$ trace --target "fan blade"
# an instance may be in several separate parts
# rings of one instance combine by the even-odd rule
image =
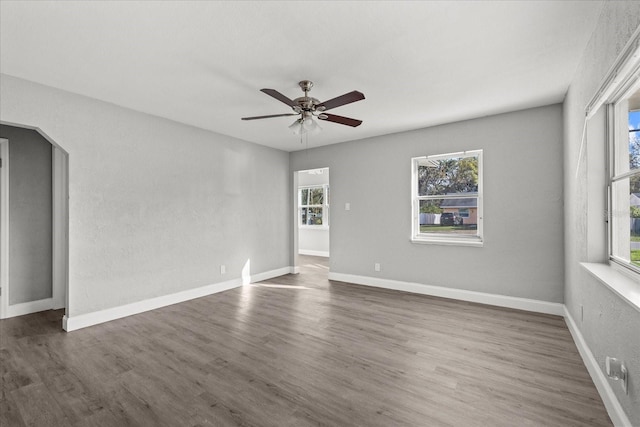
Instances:
[[[325,107],[324,111],[332,109],[340,106],[358,101],[365,99],[365,95],[357,91],[353,91],[348,93],[318,104],[316,107]]]
[[[291,107],[293,107],[297,105],[295,102],[279,92],[273,89],[264,88],[260,90],[260,91],[275,98],[276,99],[286,104]]]
[[[269,118],[279,117],[290,116],[296,116],[299,114],[293,113],[288,113],[286,114],[269,115],[263,116],[245,117],[241,119],[243,120],[251,120]]]
[[[362,122],[361,120],[354,119],[346,117],[330,114],[328,114],[324,113],[325,116],[328,116],[324,119],[320,119],[323,120],[333,122],[353,127],[355,127],[359,126]]]

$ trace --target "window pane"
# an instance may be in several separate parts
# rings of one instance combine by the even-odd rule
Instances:
[[[306,224],[309,225],[322,225],[323,223],[323,208],[308,208],[308,214],[306,220]]]
[[[324,188],[321,187],[317,188],[312,188],[308,191],[310,191],[310,200],[309,204],[312,205],[322,205],[323,203],[323,189]]]
[[[420,159],[418,166],[418,193],[421,196],[434,195],[441,195],[474,192],[478,191],[478,157],[459,157],[439,160]]]
[[[300,192],[300,205],[308,205],[308,199],[309,189],[301,189]]]
[[[615,147],[613,152],[614,164],[614,175],[620,175],[635,169],[640,169],[640,112],[638,107],[640,106],[640,91],[628,98],[616,103],[614,115],[615,115],[614,125],[615,131]]]
[[[612,186],[612,202],[613,208],[612,215],[612,247],[613,255],[622,260],[640,267],[640,193],[634,192],[631,182],[636,176],[614,182]]]
[[[477,234],[477,197],[467,197],[463,198],[439,199],[420,200],[420,212],[419,216],[420,234],[426,234],[433,233],[455,235],[473,235]]]
[[[631,263],[640,268],[640,193],[638,190],[638,184],[640,180],[640,175],[630,176],[629,213],[630,222],[629,233],[629,258]]]
[[[307,222],[308,212],[307,213],[308,208],[301,208],[301,219],[300,223],[304,226]]]
[[[630,170],[636,169],[640,169],[640,111],[630,111],[628,115],[629,137],[629,166]]]

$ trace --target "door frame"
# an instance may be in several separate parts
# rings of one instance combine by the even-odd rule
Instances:
[[[291,269],[292,274],[297,274],[300,272],[299,261],[299,225],[298,221],[299,211],[299,199],[298,195],[299,187],[299,173],[310,170],[321,169],[328,169],[330,178],[330,166],[322,166],[320,167],[312,167],[293,171],[293,178],[292,182],[293,190],[293,217],[292,225],[293,227],[292,240]],[[331,226],[329,226],[329,241],[331,245]],[[331,203],[329,206],[329,218],[331,218]]]
[[[9,150],[10,142],[6,139],[0,139],[0,155],[3,163],[0,171],[0,319],[18,316],[46,310],[64,308],[68,309],[68,227],[68,154],[43,132],[37,128],[7,123],[1,123],[8,125],[36,131],[51,144],[52,148],[52,297],[34,301],[10,305],[9,298],[11,292],[9,280],[9,191]]]
[[[8,283],[9,271],[8,273],[9,262],[8,251],[9,235],[9,217],[8,219],[9,208],[8,204],[9,200],[9,144],[9,140],[0,137],[0,158],[2,162],[0,169],[0,319],[8,317],[8,298],[9,294]]]

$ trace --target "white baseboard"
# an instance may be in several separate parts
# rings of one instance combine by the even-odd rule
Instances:
[[[255,274],[250,276],[250,283],[259,282],[259,281],[268,280],[272,278],[292,273],[292,267],[282,267],[282,268],[260,273]]]
[[[6,316],[5,314],[2,318],[7,318],[19,316],[38,312],[52,309],[54,304],[52,298],[46,298],[46,299],[16,304],[7,306]]]
[[[299,249],[298,253],[301,255],[317,256],[324,257],[329,257],[329,251],[319,251],[313,250]]]
[[[615,395],[608,380],[605,376],[583,337],[575,322],[566,307],[564,307],[564,315],[565,321],[586,367],[601,397],[609,415],[615,426],[620,427],[631,427],[631,424]]]
[[[467,301],[498,306],[519,309],[534,312],[564,316],[564,304],[530,299],[471,291],[416,283],[339,273],[329,272],[329,280],[337,281],[397,290],[440,297]]]
[[[237,278],[227,281],[209,285],[172,294],[153,298],[146,300],[75,316],[63,316],[62,328],[68,332],[148,311],[202,297],[242,286],[243,282],[242,278]],[[269,279],[275,277],[290,273],[292,270],[291,266],[273,270],[253,275],[249,278],[251,283]]]

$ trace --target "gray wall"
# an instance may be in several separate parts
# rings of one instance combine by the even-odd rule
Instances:
[[[291,226],[291,196],[288,153],[250,143],[1,74],[0,79],[0,121],[38,127],[69,154],[69,286],[67,314],[70,317],[238,278],[244,265],[250,261],[252,275],[289,266]],[[226,264],[227,274],[220,274],[220,264]]]
[[[0,137],[9,139],[9,301],[10,305],[43,299],[52,297],[52,145],[35,131],[0,125]]]
[[[619,357],[626,362],[630,373],[629,392],[626,396],[617,383],[611,383],[613,390],[633,425],[640,425],[640,312],[587,273],[579,264],[583,261],[606,262],[606,236],[603,232],[604,213],[606,209],[606,189],[603,173],[606,160],[605,142],[591,137],[584,155],[580,157],[585,108],[618,55],[640,23],[640,2],[605,2],[603,12],[569,89],[564,105],[565,124],[564,129],[565,150],[564,173],[566,219],[565,236],[566,277],[565,284],[565,304],[604,373],[605,356]],[[584,320],[580,321],[580,306],[584,309]],[[590,123],[591,130],[596,127],[595,121]],[[594,120],[604,120],[603,114]]]
[[[331,253],[330,268],[332,272],[375,277],[553,302],[563,302],[562,106],[554,105],[429,128],[334,145],[290,154],[292,171],[328,166],[331,172]],[[410,242],[411,228],[411,157],[448,153],[473,149],[484,149],[484,214],[485,243],[483,248],[416,244]],[[374,262],[381,263],[382,271],[374,272]],[[345,202],[351,203],[351,211],[344,211]]]

